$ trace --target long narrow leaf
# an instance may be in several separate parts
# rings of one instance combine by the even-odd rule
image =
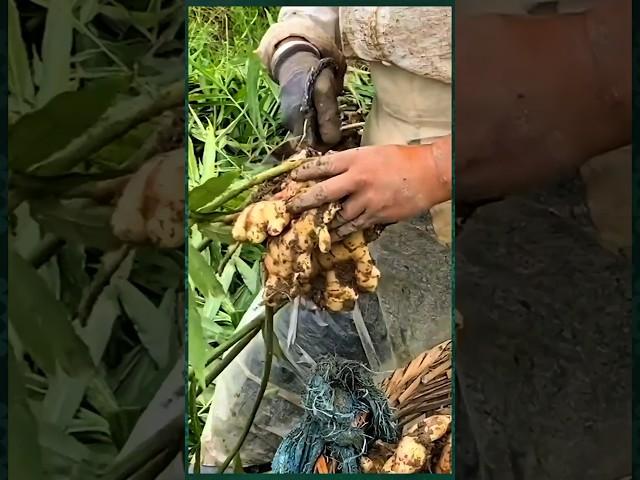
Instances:
[[[133,322],[142,343],[160,368],[167,367],[169,359],[169,341],[171,337],[171,327],[172,317],[154,305],[144,294],[128,281],[124,280],[119,280],[114,283],[121,303],[126,313]]]
[[[19,285],[23,287],[9,289],[9,321],[25,349],[48,375],[55,375],[58,364],[68,374],[74,376],[93,371],[93,365],[88,348],[73,327],[71,321],[71,315],[63,304],[57,300],[41,276],[18,254],[11,248],[9,254],[9,262],[10,280],[13,285]],[[37,302],[32,295],[33,291],[38,292]]]
[[[191,287],[189,290],[189,302],[188,307],[189,315],[188,319],[189,351],[189,363],[193,370],[200,388],[205,389],[205,346],[206,346],[202,324],[202,319],[196,306],[195,296]]]
[[[17,97],[21,104],[25,102],[29,104],[33,102],[35,94],[28,56],[22,37],[20,22],[19,13],[14,0],[9,0],[8,5],[8,74],[9,92]]]
[[[9,144],[11,151],[9,165],[12,170],[23,172],[59,151],[81,135],[102,116],[113,102],[117,94],[125,88],[126,83],[123,79],[113,78],[94,82],[91,86],[76,92],[67,92],[57,96],[44,107],[20,118],[9,130]]]
[[[9,478],[44,478],[44,473],[41,450],[38,444],[38,428],[36,420],[28,404],[23,369],[15,355],[13,348],[9,344],[8,361],[8,403],[10,414],[8,420],[8,470]]]
[[[72,9],[73,3],[66,0],[50,0],[47,15],[42,46],[43,78],[44,82],[40,87],[37,96],[38,105],[43,106],[56,96],[68,90],[70,86],[71,62],[71,53],[73,38],[73,22]]]

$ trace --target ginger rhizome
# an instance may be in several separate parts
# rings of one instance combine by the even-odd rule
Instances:
[[[332,241],[328,226],[341,208],[337,203],[331,203],[293,216],[287,209],[287,201],[312,186],[315,182],[296,182],[287,177],[279,186],[278,192],[248,206],[241,212],[232,229],[232,235],[236,241],[260,244],[266,242],[266,252],[264,263],[266,276],[264,300],[267,306],[277,307],[299,296],[313,301],[317,305],[332,311],[345,311],[353,309],[359,293],[376,291],[380,274],[371,257],[366,240],[369,236],[362,231],[355,232],[340,241]]]

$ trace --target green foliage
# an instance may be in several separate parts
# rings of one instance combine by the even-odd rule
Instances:
[[[128,474],[124,478],[156,478],[180,452],[163,449],[160,453],[139,447],[150,431],[142,420],[144,416],[164,419],[167,394],[162,388],[170,372],[183,363],[182,328],[178,311],[183,278],[183,251],[160,251],[120,244],[109,227],[114,205],[93,197],[97,186],[105,179],[119,179],[170,146],[159,141],[175,135],[175,118],[170,109],[181,109],[184,90],[182,83],[182,3],[177,1],[139,0],[133,2],[44,0],[8,1],[10,48],[8,54],[9,92],[10,208],[9,291],[10,470],[12,478],[41,478],[62,479],[110,478],[114,470]],[[136,451],[143,456],[142,467],[120,461]]]
[[[286,132],[278,122],[278,86],[268,77],[253,52],[270,23],[277,15],[277,8],[249,7],[191,7],[189,11],[189,96],[188,141],[189,209],[193,212],[207,205],[235,182],[243,179],[261,168],[260,162],[267,157],[271,150],[284,140]],[[217,364],[205,369],[206,359],[216,347],[228,340],[242,317],[259,291],[261,283],[261,248],[252,246],[234,247],[228,226],[219,223],[201,222],[191,226],[189,253],[189,363],[199,392],[190,386],[189,411],[189,454],[199,456],[199,438],[206,420],[214,385],[205,386],[205,377]],[[250,195],[250,191],[224,206],[240,208]]]
[[[269,19],[275,17],[277,9],[260,7],[234,8],[209,7],[189,9],[189,132],[199,160],[200,169],[190,171],[190,181],[193,185],[200,184],[227,171],[243,171],[249,167],[248,163],[262,160],[276,146],[282,141],[286,133],[278,120],[278,87],[263,70],[258,59],[253,52],[269,25]]]

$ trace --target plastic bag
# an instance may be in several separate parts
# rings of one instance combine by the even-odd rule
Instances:
[[[285,359],[274,358],[269,386],[253,425],[241,451],[243,466],[269,464],[281,440],[294,426],[302,414],[300,399],[310,369],[321,355],[335,354],[346,359],[360,361],[377,373],[380,380],[393,370],[421,353],[451,336],[451,277],[450,250],[437,243],[427,231],[425,217],[417,218],[388,227],[380,238],[370,245],[372,256],[383,274],[376,294],[360,295],[354,312],[335,314],[317,310],[313,304],[297,299],[279,311],[274,320],[275,335]],[[220,465],[237,442],[244,428],[257,394],[264,364],[264,347],[262,336],[258,335],[218,378],[209,414],[201,439],[203,465]],[[245,324],[263,313],[261,292],[241,322]]]
[[[302,414],[300,399],[304,389],[304,383],[317,359],[323,355],[330,354],[362,362],[376,372],[381,372],[386,366],[395,367],[384,322],[375,321],[376,316],[369,315],[370,321],[364,320],[359,307],[350,313],[333,314],[317,309],[313,304],[297,299],[279,310],[274,319],[274,332],[284,359],[274,357],[269,385],[250,432],[241,451],[241,458],[244,466],[268,464],[282,439],[295,425]],[[264,343],[261,335],[257,335],[218,378],[208,418],[202,434],[202,465],[214,466],[221,464],[236,444],[244,428],[258,391],[264,364]],[[264,307],[260,305],[262,297],[260,293],[239,325],[243,325],[263,314]],[[366,302],[378,301],[373,297],[362,300]]]

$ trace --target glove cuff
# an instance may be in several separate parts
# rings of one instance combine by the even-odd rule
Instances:
[[[274,79],[279,79],[279,71],[284,62],[296,53],[305,52],[314,54],[317,58],[321,58],[320,51],[315,46],[308,42],[303,40],[291,40],[281,44],[275,51],[272,57],[270,65],[270,70]]]

